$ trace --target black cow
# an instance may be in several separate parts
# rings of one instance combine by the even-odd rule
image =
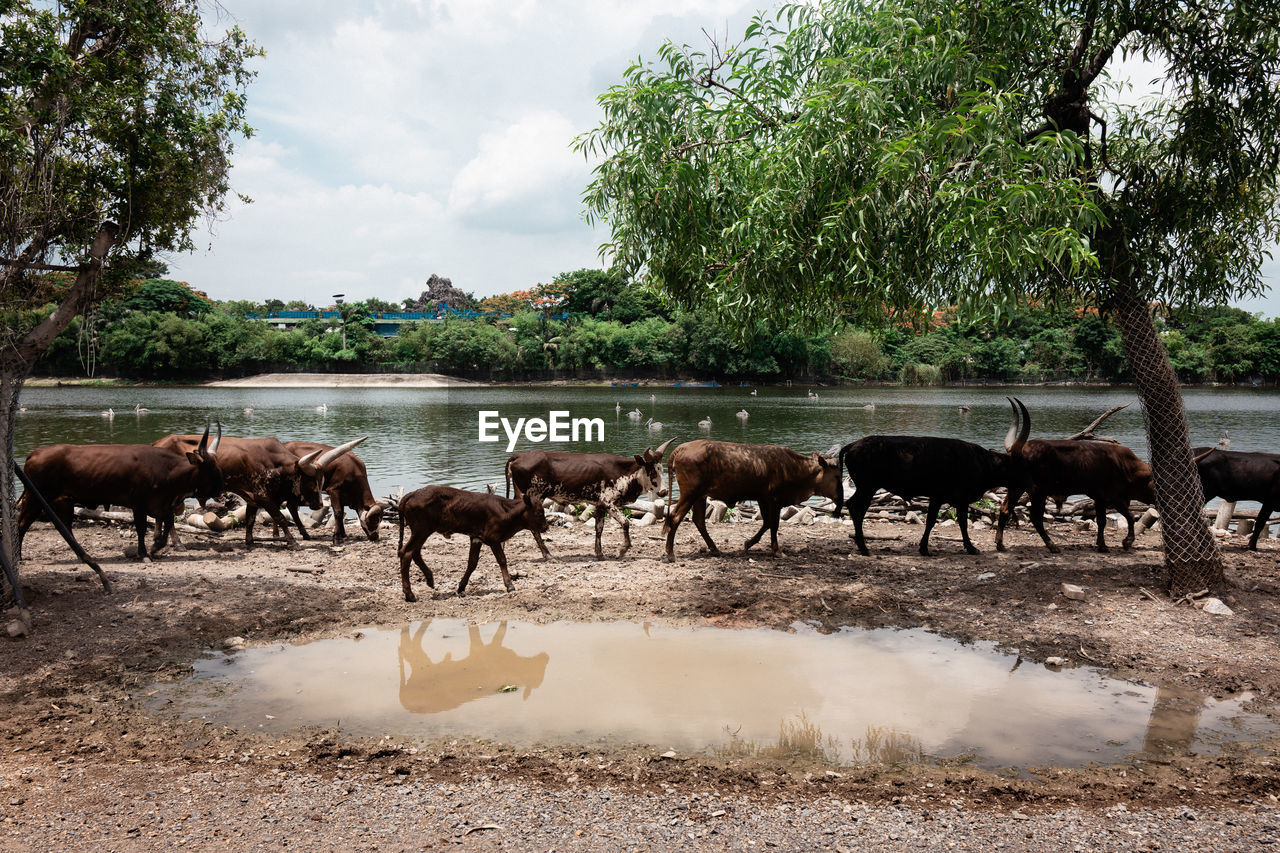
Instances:
[[[1257,501],[1262,504],[1248,548],[1256,551],[1259,537],[1273,510],[1280,506],[1280,453],[1228,451],[1213,447],[1198,447],[1193,450],[1201,481],[1205,502],[1219,496],[1225,501]]]
[[[942,504],[949,504],[955,509],[966,553],[978,554],[968,535],[968,505],[993,488],[1005,485],[1011,491],[1029,491],[1033,486],[1024,461],[1018,454],[1028,435],[1029,422],[1018,432],[1016,418],[1005,441],[1012,450],[1008,454],[991,451],[972,443],[953,438],[874,435],[855,441],[840,448],[838,459],[842,468],[846,466],[856,490],[846,504],[855,525],[854,537],[860,555],[869,556],[863,533],[863,519],[877,490],[882,488],[905,499],[921,496],[929,498],[925,530],[919,546],[921,555],[929,556],[928,541]],[[841,495],[837,500],[836,516],[841,514]]]
[[[508,496],[514,483],[517,497],[533,488],[545,497],[561,503],[582,502],[595,505],[595,557],[603,560],[602,533],[606,513],[621,525],[625,541],[618,555],[619,559],[630,549],[629,520],[621,513],[621,507],[636,500],[644,492],[655,498],[666,496],[661,461],[672,439],[657,447],[631,457],[611,455],[533,450],[511,456],[506,465]],[[538,530],[532,533],[544,558],[551,558]]]

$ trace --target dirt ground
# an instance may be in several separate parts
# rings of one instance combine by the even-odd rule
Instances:
[[[1052,530],[1064,553],[1050,555],[1027,527],[1012,531],[1008,553],[995,553],[991,529],[974,531],[981,556],[965,556],[955,527],[936,529],[930,559],[915,552],[921,527],[881,521],[867,525],[873,557],[856,557],[845,525],[782,525],[783,558],[735,550],[752,530],[742,523],[711,526],[727,556],[709,557],[690,524],[680,528],[675,564],[662,564],[659,527],[636,528],[634,550],[624,560],[593,560],[590,527],[555,528],[546,539],[557,559],[542,562],[528,533],[518,534],[507,546],[517,590],[509,595],[487,550],[464,598],[452,594],[466,561],[467,542],[434,538],[427,545],[439,588],[433,593],[415,576],[418,603],[404,603],[395,562],[395,530],[375,542],[352,538],[342,549],[315,538],[293,552],[270,538],[246,553],[241,532],[185,538],[189,547],[144,565],[123,556],[134,534],[119,525],[77,525],[77,535],[116,584],[109,595],[45,523],[35,525],[26,541],[21,578],[36,621],[30,637],[0,641],[0,701],[5,709],[0,751],[0,849],[48,849],[49,810],[95,813],[104,784],[122,801],[150,802],[176,826],[193,813],[183,797],[200,773],[221,771],[221,782],[293,797],[284,781],[360,779],[457,791],[497,785],[554,798],[568,789],[736,798],[759,810],[839,800],[879,807],[945,808],[975,815],[1126,808],[1189,808],[1264,813],[1273,824],[1280,783],[1275,742],[1200,756],[1076,770],[1045,768],[1021,776],[984,772],[965,762],[835,768],[793,759],[693,756],[665,761],[655,749],[543,747],[522,750],[486,743],[356,739],[328,729],[269,736],[152,714],[143,705],[149,684],[184,678],[201,652],[239,635],[251,646],[345,635],[368,625],[400,625],[429,616],[477,621],[654,620],[673,625],[786,628],[800,620],[824,626],[923,626],[955,639],[995,641],[1035,663],[1056,656],[1146,683],[1190,687],[1219,698],[1249,693],[1249,710],[1272,714],[1280,693],[1276,638],[1280,619],[1280,544],[1266,539],[1254,554],[1235,536],[1224,543],[1234,616],[1215,616],[1142,593],[1162,588],[1158,537],[1146,533],[1131,552],[1095,553],[1091,535],[1064,524]],[[147,832],[124,826],[109,847],[146,847]],[[472,828],[440,840],[483,846],[485,833]],[[1063,581],[1084,586],[1087,599],[1073,602],[1060,594]],[[615,548],[621,536],[610,523],[605,546]],[[325,835],[316,837],[343,848],[350,839]],[[241,839],[253,847],[270,840],[261,834]]]

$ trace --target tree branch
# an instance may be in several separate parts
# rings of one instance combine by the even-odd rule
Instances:
[[[1102,422],[1113,414],[1129,406],[1129,403],[1113,406],[1101,415],[1082,431],[1068,437],[1066,440],[1088,440],[1112,443],[1119,443],[1116,439],[1109,437],[1098,436],[1094,434],[1094,431]]]
[[[43,264],[25,261],[18,259],[8,259],[0,258],[0,266],[4,266],[45,271],[80,272],[88,268],[89,264],[69,265],[59,265]]]
[[[19,340],[0,351],[0,364],[16,362],[22,364],[30,363],[45,350],[53,340],[92,300],[97,279],[105,258],[120,232],[119,225],[109,221],[101,224],[93,240],[89,253],[89,261],[79,271],[75,281],[54,312]]]

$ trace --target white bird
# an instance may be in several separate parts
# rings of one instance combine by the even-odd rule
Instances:
[[[645,424],[650,431],[660,431],[663,427],[663,423],[654,421],[651,416]]]
[[[740,419],[745,421],[748,417],[748,412],[744,409],[736,413],[736,416]]]
[[[876,408],[874,403],[868,403],[861,408],[868,410],[873,410]]]
[[[135,404],[135,414],[139,414],[148,413],[150,410],[141,406],[140,404]]]
[[[966,413],[970,412],[970,405],[960,405],[957,410],[961,413]]]
[[[652,394],[651,394],[649,398],[651,402],[655,402],[656,400],[656,395]]]
[[[28,410],[26,406],[22,406],[17,410],[20,412],[25,412]]]
[[[315,411],[322,413],[327,413],[327,404],[322,404],[315,407]]]
[[[101,412],[101,417],[112,419],[114,418],[114,412],[112,408]]]
[[[632,411],[627,413],[630,420],[639,420],[643,416],[641,411],[637,408]]]
[[[620,402],[618,402],[615,406],[615,412],[617,413],[621,413],[622,409]]]
[[[710,430],[712,423],[710,416],[708,416],[703,420],[699,421],[698,426],[705,430]]]
[[[246,414],[252,415],[255,411],[253,407],[245,407],[242,411]]]

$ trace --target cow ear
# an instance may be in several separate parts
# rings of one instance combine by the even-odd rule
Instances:
[[[634,460],[640,465],[643,466],[648,464],[646,458],[649,452],[647,450],[644,456],[638,454],[634,456]]]
[[[192,464],[197,466],[201,464],[202,457],[197,451],[188,451],[186,455],[188,459]]]

